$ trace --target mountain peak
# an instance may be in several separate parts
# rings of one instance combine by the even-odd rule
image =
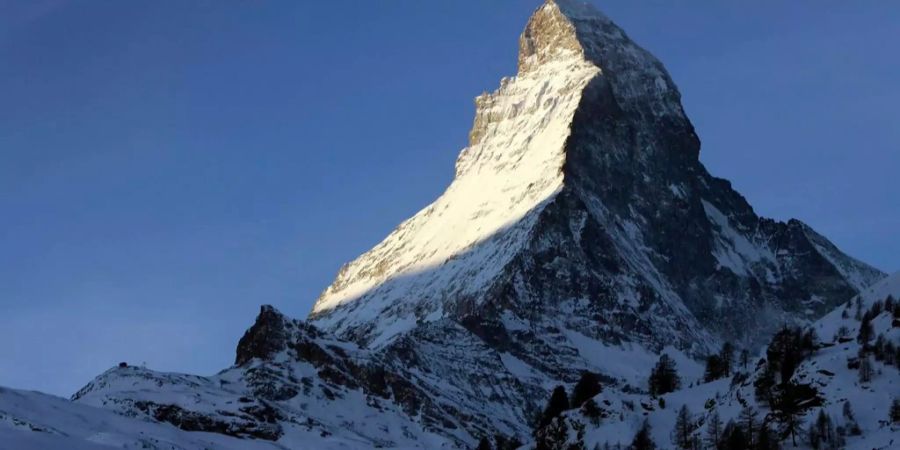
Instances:
[[[544,63],[555,58],[577,56],[584,57],[584,47],[579,39],[579,34],[575,23],[594,22],[601,24],[611,23],[609,19],[589,3],[573,0],[548,0],[534,12],[520,38],[519,73],[527,72]]]
[[[436,201],[400,225],[376,247],[345,266],[318,299],[309,317],[321,329],[371,349],[380,349],[422,324],[453,319],[479,330],[511,335],[522,330],[547,330],[546,337],[565,329],[604,343],[631,341],[656,349],[668,344],[697,354],[715,346],[717,337],[752,342],[767,332],[767,323],[806,318],[850,297],[882,274],[847,256],[813,231],[762,219],[727,182],[710,176],[699,160],[700,141],[682,108],[678,89],[661,63],[594,7],[576,0],[548,0],[534,12],[520,37],[519,74],[504,78],[496,91],[479,96],[468,146],[460,153],[453,182]],[[778,315],[778,321],[762,321],[758,327],[734,327],[728,317],[763,317],[762,312]],[[521,348],[541,348],[542,333],[518,337]]]

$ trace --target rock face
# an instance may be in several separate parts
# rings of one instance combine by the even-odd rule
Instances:
[[[774,323],[813,320],[884,274],[841,253],[827,240],[799,221],[779,222],[759,217],[726,180],[711,177],[699,161],[700,142],[684,112],[677,88],[659,61],[628,38],[620,28],[588,4],[562,0],[545,2],[532,17],[520,39],[519,74],[503,81],[496,93],[480,96],[469,146],[459,156],[454,182],[438,200],[404,223],[373,249],[344,267],[318,300],[309,319],[319,327],[370,348],[380,348],[425,322],[448,319],[467,326],[487,341],[502,337],[504,348],[522,359],[533,358],[537,349],[577,348],[567,332],[605,343],[635,342],[655,350],[668,343],[696,355],[725,337],[752,346],[768,335]]]
[[[701,372],[694,360],[729,339],[748,349],[764,341],[780,323],[813,321],[882,277],[883,273],[847,256],[805,224],[760,218],[727,181],[711,176],[699,161],[700,142],[681,106],[679,92],[662,64],[593,7],[570,0],[549,0],[534,13],[520,39],[519,74],[503,80],[497,91],[479,97],[469,145],[457,159],[455,179],[440,198],[397,228],[379,245],[344,267],[316,303],[308,322],[293,320],[266,306],[237,346],[235,366],[211,377],[159,373],[133,367],[112,369],[77,393],[75,401],[180,427],[318,448],[400,447],[417,448],[465,448],[487,435],[530,436],[530,421],[554,385],[574,383],[584,369],[600,374],[608,395],[642,395],[650,368],[664,349],[686,374]]]

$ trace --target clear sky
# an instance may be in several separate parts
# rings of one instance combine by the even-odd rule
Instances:
[[[396,225],[438,196],[449,182],[473,118],[473,98],[515,72],[518,36],[539,1],[333,1],[197,0],[132,1],[0,0],[0,384],[68,395],[116,362],[144,363],[155,369],[210,374],[232,363],[235,344],[264,302],[291,315],[302,318],[341,265],[374,245]],[[889,272],[900,269],[900,82],[900,4],[893,2],[685,2],[606,0],[600,7],[667,65],[703,142],[701,158],[714,175],[729,178],[763,216],[803,219],[853,255]]]

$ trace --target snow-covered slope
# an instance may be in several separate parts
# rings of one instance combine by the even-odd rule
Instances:
[[[708,354],[728,339],[742,347],[757,348],[783,323],[809,324],[884,275],[847,255],[802,222],[761,219],[727,181],[710,176],[699,161],[700,142],[682,108],[679,91],[661,63],[594,7],[574,0],[547,0],[532,16],[519,40],[519,70],[493,93],[479,96],[470,142],[457,159],[455,179],[440,198],[400,226],[372,250],[345,266],[318,300],[307,322],[289,319],[267,306],[239,343],[234,366],[210,377],[157,372],[135,367],[114,368],[98,377],[72,398],[82,408],[103,408],[161,429],[220,434],[225,449],[232,440],[292,448],[467,448],[485,436],[530,437],[534,417],[555,385],[572,386],[584,370],[597,374],[607,388],[599,400],[618,421],[607,421],[597,429],[604,435],[630,434],[645,411],[664,429],[669,419],[644,397],[646,377],[661,351],[671,355],[691,381],[699,379],[703,367],[692,358]],[[720,381],[669,394],[671,403],[719,395],[722,410],[738,391]],[[816,358],[839,349],[822,347]],[[109,422],[110,430],[131,425]]]
[[[814,387],[818,400],[809,401],[799,414],[800,429],[796,437],[799,448],[810,448],[808,430],[822,410],[829,416],[836,434],[843,443],[836,444],[836,448],[857,449],[890,449],[900,447],[900,422],[891,423],[889,413],[893,401],[900,398],[900,357],[887,355],[879,358],[875,349],[880,338],[883,347],[889,342],[895,349],[900,347],[900,319],[895,311],[882,307],[887,297],[900,298],[900,272],[869,288],[811,325],[819,340],[814,351],[800,363],[792,377],[793,382]],[[759,378],[763,376],[767,356],[764,351],[745,368],[738,368],[737,375],[705,383],[693,372],[681,371],[685,388],[656,398],[644,393],[628,394],[609,389],[593,399],[603,410],[603,418],[591,419],[578,410],[567,412],[570,442],[579,441],[576,430],[583,429],[580,440],[590,448],[594,445],[617,444],[628,445],[645,420],[651,425],[653,439],[662,448],[673,447],[673,431],[680,408],[685,405],[691,413],[692,434],[699,439],[706,439],[711,416],[718,412],[723,424],[733,420],[740,425],[742,412],[749,408],[756,412],[757,426],[768,419],[774,432],[784,429],[769,405],[755,393]],[[858,308],[862,314],[872,309],[878,301],[882,305],[871,319],[873,333],[865,351],[857,338],[861,321],[855,317]],[[860,381],[859,362],[861,358],[868,358],[873,367],[870,381]],[[783,436],[784,446],[793,446],[792,438]],[[852,419],[845,415],[845,403],[850,405]],[[660,398],[666,407],[660,408]]]
[[[375,350],[422,323],[448,318],[462,323],[474,317],[510,332],[526,328],[542,336],[546,328],[566,329],[606,343],[633,341],[657,350],[667,343],[697,354],[725,337],[751,343],[766,337],[771,321],[814,319],[884,274],[839,252],[831,243],[798,220],[782,223],[760,218],[728,182],[710,176],[698,160],[700,142],[682,108],[678,90],[661,63],[594,7],[573,0],[550,1],[535,11],[520,39],[519,74],[503,80],[497,92],[480,96],[469,146],[459,154],[455,180],[440,198],[400,226],[373,249],[342,268],[335,281],[321,294],[309,318],[320,327]],[[728,318],[737,315],[753,318],[754,326],[737,325]],[[548,344],[519,341],[524,348]]]
[[[240,439],[217,433],[187,432],[169,424],[157,423],[120,415],[106,409],[78,404],[65,399],[35,392],[0,388],[0,450],[97,450],[115,448],[169,449],[186,450],[225,449],[274,449],[283,448],[271,442]]]
[[[270,307],[263,307],[257,320],[238,345],[235,366],[210,377],[158,372],[137,367],[113,368],[98,377],[73,396],[75,403],[109,409],[123,415],[171,424],[186,430],[220,433],[248,440],[264,440],[288,448],[349,449],[377,447],[418,449],[457,448],[471,439],[460,427],[451,415],[444,421],[445,412],[402,373],[394,373],[374,355],[350,343],[337,341],[305,323],[288,319]],[[441,436],[431,431],[440,428]]]

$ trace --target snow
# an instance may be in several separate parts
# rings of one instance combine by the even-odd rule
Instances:
[[[667,448],[676,411],[684,404],[700,419],[714,405],[725,421],[738,415],[741,400],[752,399],[752,385],[732,385],[728,379],[702,384],[703,366],[694,359],[720,343],[707,326],[696,319],[658,263],[672,258],[651,246],[654,234],[633,204],[627,212],[611,212],[600,195],[564,180],[571,125],[589,82],[605,75],[619,108],[641,108],[642,123],[630,123],[638,134],[651,132],[665,114],[684,119],[674,85],[660,64],[589,4],[575,0],[549,0],[538,12],[552,14],[562,39],[571,44],[527,55],[518,75],[504,78],[495,92],[479,96],[470,145],[459,153],[454,181],[437,200],[403,223],[376,247],[345,266],[315,304],[310,320],[329,331],[303,342],[292,334],[289,343],[312,344],[338,363],[313,362],[288,351],[207,377],[157,372],[135,367],[115,368],[103,373],[70,401],[37,393],[0,389],[0,448],[102,448],[251,449],[286,448],[351,449],[377,446],[393,448],[457,448],[469,445],[487,430],[528,436],[526,413],[548,390],[582,369],[596,371],[615,379],[595,400],[611,414],[599,424],[587,424],[586,443],[628,442],[646,416],[661,447]],[[561,228],[578,249],[589,242],[582,236],[601,228],[621,266],[601,279],[609,298],[597,298],[582,292],[551,298],[538,288],[534,293],[516,272],[509,284],[527,307],[503,309],[497,318],[507,334],[537,336],[523,347],[490,344],[457,322],[459,311],[477,309],[498,276],[522,253],[552,249],[562,242],[539,234],[540,216],[571,194],[583,203]],[[828,396],[827,410],[834,416],[844,398],[853,398],[865,436],[850,443],[850,448],[885,448],[897,431],[880,424],[891,396],[900,395],[895,369],[879,365],[879,376],[862,386],[845,364],[860,348],[855,342],[824,348],[803,365],[796,376],[815,381]],[[772,249],[766,239],[723,212],[734,209],[702,199],[718,266],[740,275],[776,283],[781,277],[779,261],[793,258],[788,249]],[[138,402],[169,406],[224,424],[231,433],[240,433],[268,425],[242,407],[275,405],[279,413],[277,442],[185,431],[155,420]],[[861,290],[878,276],[806,227],[804,231],[816,250],[854,286]],[[647,378],[662,352],[675,359],[684,389],[663,396],[665,408],[645,394]],[[411,389],[378,396],[358,385],[359,368],[368,362]],[[822,339],[830,339],[841,325],[855,331],[859,322],[841,317],[841,307],[813,324]],[[890,293],[900,298],[900,274],[861,293],[866,306]],[[696,183],[664,181],[658,188],[686,202],[700,201]],[[550,278],[572,277],[567,254],[555,254],[548,262]],[[876,331],[897,342],[900,334],[885,314],[872,320]],[[433,410],[408,406],[396,395],[421,395]],[[266,389],[299,388],[297,392],[272,401]],[[266,386],[254,385],[254,370],[271,371]],[[814,295],[806,303],[808,313],[830,300]],[[709,297],[722,307],[735,299],[715,292]],[[328,376],[329,370],[351,379],[345,385]],[[587,422],[576,410],[568,412],[569,420]],[[589,151],[616,152],[599,144]],[[781,310],[771,310],[773,321],[782,319]],[[645,172],[635,180],[656,181]],[[603,309],[589,309],[599,299]],[[526,353],[531,343],[540,353]]]
[[[609,21],[607,17],[595,7],[588,2],[580,0],[551,0],[544,5],[544,8],[557,8],[566,16],[572,19],[580,19],[585,20],[587,19]]]
[[[771,250],[766,247],[755,244],[732,226],[730,220],[717,208],[710,202],[703,200],[703,206],[708,217],[713,226],[719,231],[714,255],[721,266],[727,268],[737,275],[750,275],[752,272],[750,268],[753,264],[762,261],[773,263],[777,260]]]
[[[886,423],[892,399],[900,397],[900,379],[897,368],[873,360],[876,374],[870,383],[859,383],[857,369],[848,369],[847,360],[856,357],[860,346],[855,340],[844,343],[833,342],[834,333],[842,326],[850,328],[850,336],[856,336],[859,322],[853,318],[856,300],[861,299],[866,310],[876,301],[884,300],[889,294],[900,299],[900,272],[872,286],[853,299],[848,318],[842,318],[843,305],[812,324],[822,342],[827,343],[801,364],[794,376],[795,381],[813,384],[825,400],[824,409],[838,425],[845,422],[842,412],[844,401],[849,401],[862,431],[862,436],[848,436],[845,448],[862,450],[895,448],[900,439],[900,427]],[[586,428],[584,441],[588,449],[597,444],[628,444],[645,419],[650,423],[654,440],[660,448],[670,448],[676,414],[683,405],[691,412],[693,421],[704,420],[713,408],[719,413],[723,423],[737,419],[745,401],[758,412],[761,419],[768,411],[767,407],[756,403],[752,378],[735,386],[729,378],[706,383],[693,382],[682,373],[682,390],[660,396],[665,400],[665,408],[659,407],[659,401],[644,394],[624,393],[615,389],[608,389],[594,398],[597,404],[611,414],[596,424],[584,417],[576,410],[566,413],[569,420],[582,423]],[[872,321],[875,334],[881,334],[896,344],[900,344],[900,329],[892,326],[890,313],[884,312]],[[808,424],[818,414],[819,408],[811,408],[802,419]],[[808,448],[802,435],[798,440],[799,448]],[[700,426],[697,432],[702,436],[706,427]],[[752,366],[759,356],[750,360]],[[678,361],[679,373],[682,366]]]
[[[529,232],[541,210],[562,188],[562,166],[565,160],[564,145],[570,131],[569,126],[585,86],[600,70],[594,65],[570,53],[566,58],[550,61],[536,69],[504,81],[497,92],[479,97],[476,127],[482,136],[462,152],[457,162],[457,176],[444,194],[433,203],[402,224],[381,243],[343,269],[333,284],[324,291],[314,307],[312,315],[318,325],[339,333],[352,326],[378,319],[381,323],[369,344],[373,349],[387,344],[395,336],[411,329],[419,318],[441,317],[433,312],[443,307],[442,298],[476,295],[527,242]],[[328,313],[341,306],[347,306],[353,317]],[[414,297],[420,306],[415,312],[403,305]],[[384,313],[389,311],[396,317],[389,319]]]
[[[810,239],[810,241],[819,253],[847,279],[857,290],[861,291],[873,284],[874,281],[881,278],[881,274],[873,270],[860,270],[860,267],[866,267],[858,261],[843,254],[823,237],[808,227],[804,227],[804,231]]]
[[[94,450],[114,448],[134,448],[200,450],[212,448],[226,450],[246,449],[250,450],[277,449],[283,447],[267,441],[245,440],[218,434],[198,432],[186,432],[167,424],[160,424],[123,416],[108,410],[74,403],[62,398],[39,393],[0,388],[0,448],[22,450],[69,450]]]
[[[295,361],[286,367],[282,364],[274,366],[259,362],[247,368],[287,369],[286,379],[309,380],[306,388],[291,398],[278,402],[278,409],[292,420],[281,422],[283,434],[274,442],[257,439],[238,439],[216,434],[189,432],[186,436],[219,436],[240,442],[253,442],[261,448],[294,448],[306,446],[326,450],[347,450],[370,446],[376,443],[393,448],[423,449],[452,447],[449,438],[428,431],[401,410],[400,406],[390,401],[374,402],[360,389],[346,389],[320,379],[318,369],[309,363]],[[197,413],[216,421],[231,424],[232,430],[249,421],[242,408],[260,403],[248,381],[248,372],[241,368],[231,368],[210,377],[152,371],[136,367],[110,369],[76,394],[76,399],[64,408],[90,408],[120,417],[144,414],[135,408],[135,402],[144,401],[159,405],[175,405],[191,413]],[[131,441],[118,439],[113,432],[116,445],[121,446]],[[119,424],[112,424],[107,429],[118,433]],[[169,425],[155,424],[182,433],[186,433]]]
[[[572,330],[564,330],[564,333],[573,347],[577,349],[579,354],[597,370],[604,374],[622,380],[626,384],[637,387],[646,388],[647,377],[659,358],[659,354],[651,351],[640,345],[632,343],[624,343],[620,345],[609,345],[591,338]],[[666,347],[661,351],[674,359],[679,369],[688,380],[698,379],[704,369],[693,359],[674,347]]]
[[[679,184],[675,185],[677,184],[671,183],[668,187],[671,192],[677,197],[681,199],[685,199],[687,198],[687,194],[685,193],[683,185]]]

